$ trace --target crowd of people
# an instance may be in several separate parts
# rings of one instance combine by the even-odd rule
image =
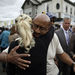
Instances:
[[[14,33],[15,34],[17,34],[15,39],[8,43],[10,44],[4,48],[2,53],[0,55],[0,61],[3,61],[7,63],[6,68],[7,75],[39,75],[74,75],[75,73],[75,50],[74,52],[75,46],[75,35],[74,30],[72,31],[71,32],[70,27],[71,19],[69,18],[65,18],[63,19],[63,23],[61,27],[60,28],[56,30],[54,27],[54,20],[46,14],[40,14],[33,18],[33,21],[31,17],[25,14],[21,14],[15,21],[15,27],[14,25],[13,30],[10,31],[9,35],[8,40],[12,38],[11,34],[12,35],[15,37]],[[0,34],[2,35],[2,34],[4,31]],[[56,63],[57,61],[57,65]]]

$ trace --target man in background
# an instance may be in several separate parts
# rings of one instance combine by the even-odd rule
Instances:
[[[60,29],[56,30],[56,33],[59,39],[61,45],[64,51],[70,55],[69,44],[70,39],[71,35],[71,32],[69,31],[71,20],[70,18],[64,18],[62,27]],[[70,67],[66,64],[59,60],[58,64],[59,68],[59,75],[61,75],[62,72],[62,75],[70,75]]]

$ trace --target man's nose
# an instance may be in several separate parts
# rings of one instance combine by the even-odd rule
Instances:
[[[40,29],[39,26],[36,30],[37,33],[40,33]]]

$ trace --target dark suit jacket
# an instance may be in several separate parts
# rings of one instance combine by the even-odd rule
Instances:
[[[75,61],[75,59],[73,59],[73,55],[75,54],[75,33],[73,33],[70,40],[70,44],[69,48],[70,46],[70,51],[72,59]],[[75,72],[73,70],[73,66],[71,69],[71,74],[69,75],[75,75]]]
[[[66,41],[65,35],[63,29],[61,28],[55,31],[59,39],[61,45],[63,49],[66,53],[70,54],[69,51],[69,47]],[[71,37],[71,32],[69,32],[69,36]]]
[[[71,37],[69,46],[70,48],[71,58],[75,53],[75,33],[73,33]]]
[[[64,32],[62,28],[59,29],[55,31],[59,39],[61,45],[64,51],[70,55],[70,52],[69,45],[67,44]],[[60,60],[59,59],[58,65],[60,72],[59,73],[63,72],[61,73],[64,73],[61,75],[70,75],[70,67],[66,64],[64,63]],[[70,38],[71,36],[71,31],[69,34]]]

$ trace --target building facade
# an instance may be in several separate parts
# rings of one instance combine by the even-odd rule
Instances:
[[[38,14],[42,13],[43,12],[50,12],[50,13],[55,15],[57,18],[61,18],[68,17],[72,19],[72,23],[75,23],[75,4],[71,2],[68,0],[29,0],[31,1],[26,1],[23,6],[24,12],[24,13],[28,14],[33,17]]]

